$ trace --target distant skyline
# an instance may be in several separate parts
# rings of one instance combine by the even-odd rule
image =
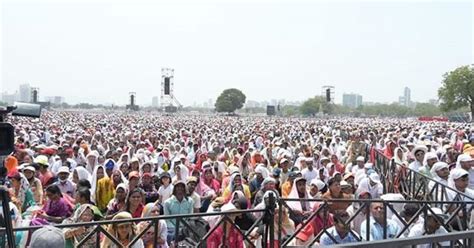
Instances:
[[[242,89],[248,100],[265,101],[280,99],[299,101],[321,94],[321,85],[333,85],[336,89],[336,103],[342,103],[342,93],[355,93],[363,96],[364,102],[398,102],[406,86],[411,89],[411,102],[426,102],[437,97],[443,74],[460,66],[473,63],[473,5],[471,1],[455,2],[392,2],[320,1],[316,2],[280,1],[232,2],[120,1],[65,1],[6,1],[1,2],[1,76],[0,92],[14,92],[22,84],[28,83],[33,87],[39,87],[41,96],[63,96],[68,104],[81,102],[127,104],[129,91],[136,92],[138,105],[150,105],[153,96],[160,96],[161,67],[175,68],[175,96],[185,107],[203,103],[216,98],[224,89],[232,87]]]

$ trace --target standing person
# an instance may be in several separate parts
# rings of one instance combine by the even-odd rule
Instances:
[[[194,203],[191,198],[186,196],[186,187],[185,183],[181,181],[177,181],[174,185],[173,190],[173,195],[168,199],[164,203],[164,215],[193,214]],[[168,243],[174,241],[175,237],[175,226],[176,222],[172,219],[167,219],[168,234],[167,239]]]
[[[127,212],[121,212],[114,216],[112,220],[131,220],[128,222],[109,224],[107,231],[111,235],[118,240],[123,247],[129,247],[130,242],[136,237],[137,233],[135,223],[131,219],[133,218],[131,214]],[[105,237],[100,247],[107,248],[118,248],[116,244],[112,242],[109,238]],[[139,239],[129,248],[144,248],[143,240]]]

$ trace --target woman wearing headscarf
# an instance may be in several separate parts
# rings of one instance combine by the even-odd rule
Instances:
[[[24,212],[27,208],[36,204],[34,200],[34,197],[32,191],[31,191],[29,183],[25,176],[17,171],[12,173],[8,176],[12,183],[13,193],[12,201],[16,204],[17,208],[22,212]]]
[[[260,188],[256,193],[254,198],[253,205],[254,206],[258,205],[263,199],[263,194],[264,196],[265,192],[269,190],[276,191],[276,181],[275,179],[271,177],[268,177],[263,180],[263,181]]]
[[[121,212],[114,216],[112,220],[129,220],[128,222],[109,224],[107,231],[110,234],[116,239],[118,240],[123,247],[138,248],[144,248],[143,240],[139,239],[131,246],[130,245],[131,241],[137,236],[136,225],[132,220],[131,222],[132,216],[129,212]],[[117,248],[119,247],[106,236],[101,245],[102,248]]]
[[[251,164],[250,159],[250,154],[249,152],[245,152],[239,159],[237,163],[237,165],[239,168],[240,173],[241,173],[244,178],[248,179],[250,178],[248,178],[252,171],[252,169],[248,166]]]
[[[207,240],[207,247],[210,248],[226,247],[233,248],[244,248],[244,239],[242,234],[237,230],[235,226],[228,222],[229,220],[225,221],[223,220],[215,230],[210,235]],[[222,212],[237,211],[237,208],[231,203],[227,203],[221,208]],[[230,221],[234,222],[236,215],[229,215]]]
[[[389,180],[393,180],[393,185],[394,193],[405,192],[409,189],[404,188],[407,185],[402,182],[407,179],[407,172],[408,164],[407,156],[405,152],[402,147],[398,147],[396,148],[395,148],[393,157],[391,161],[390,173],[389,174],[387,178]]]
[[[228,201],[230,198],[232,193],[236,191],[236,190],[240,190],[243,191],[246,198],[250,200],[251,198],[251,194],[248,186],[244,184],[243,185],[241,174],[237,173],[235,173],[230,176],[229,186],[225,188],[222,196]]]
[[[64,235],[66,240],[66,247],[77,247],[78,243],[82,241],[89,233],[93,231],[94,226],[90,225],[89,226],[74,228],[67,228],[63,230]],[[93,205],[89,204],[82,204],[74,213],[73,217],[70,219],[66,219],[62,224],[69,224],[86,222],[90,222],[94,220],[94,212]],[[81,247],[92,248],[96,247],[96,237],[91,237],[84,243],[83,243]]]
[[[140,233],[151,224],[152,225],[142,237],[145,248],[167,248],[168,246],[166,241],[167,237],[167,230],[166,221],[161,219],[156,221],[159,221],[157,230],[154,229],[154,224],[150,221],[142,221],[137,225],[138,229],[138,233]],[[159,216],[161,211],[161,205],[153,203],[147,203],[143,209],[141,218],[143,218]],[[157,246],[153,246],[154,233],[158,233],[157,240]]]
[[[107,206],[106,217],[104,218],[108,219],[112,219],[113,216],[117,213],[121,211],[125,211],[126,209],[126,200],[128,193],[128,187],[126,184],[120,183],[122,184],[117,185],[115,192],[115,197],[109,201],[108,205]]]
[[[98,152],[94,150],[95,151],[91,151],[88,155],[87,153],[86,160],[87,158],[86,167],[86,168],[89,173],[93,173],[94,172],[96,167],[98,164],[99,153]]]
[[[71,216],[73,207],[70,203],[65,200],[58,186],[56,185],[51,185],[46,188],[46,195],[48,199],[44,205],[42,210],[37,213],[36,217],[31,221],[31,225],[43,225],[51,223],[60,223],[66,218]]]
[[[288,212],[286,206],[282,210],[281,227],[282,237],[292,234],[295,230],[295,225],[293,221],[289,217]],[[259,239],[265,232],[266,225],[262,224],[255,228],[254,228],[249,237],[249,239],[257,241],[253,243],[259,243]],[[277,227],[279,226],[279,208],[280,207],[276,206],[273,218],[275,223],[273,224]],[[266,199],[272,195],[275,197],[275,201],[278,201],[278,194],[274,191],[268,191],[264,194],[263,199]],[[264,200],[260,203],[253,209],[266,209],[268,201]],[[278,228],[276,228],[274,236],[274,247],[280,247],[280,244],[278,242]],[[262,215],[262,213],[255,213],[255,218],[260,218]],[[291,241],[288,245],[294,245]],[[269,242],[267,242],[267,247],[269,246]]]
[[[30,188],[33,194],[35,203],[37,205],[42,205],[43,203],[43,193],[44,195],[43,188],[41,182],[39,178],[35,177],[36,169],[32,166],[27,166],[27,167],[23,169],[23,173],[27,180],[31,188]]]
[[[309,195],[306,188],[306,179],[300,177],[295,179],[290,193],[288,198],[293,199],[300,199],[300,201],[289,201],[288,204],[292,211],[290,213],[290,218],[294,221],[295,225],[299,224],[306,218],[311,214],[311,209],[310,202],[305,200],[309,199]]]
[[[111,178],[110,179],[106,173],[102,178],[98,179],[96,189],[95,191],[90,191],[95,194],[95,202],[97,207],[104,213],[107,209],[107,205],[109,202],[114,196],[114,192],[115,190],[113,182]]]
[[[144,194],[143,190],[139,188],[135,188],[134,190],[130,191],[130,192],[127,197],[126,202],[126,211],[132,214],[133,218],[139,218],[142,214],[143,209],[144,207],[143,202],[144,198]]]
[[[87,169],[81,166],[76,166],[78,167],[74,168],[73,173],[71,173],[72,180],[76,185],[80,180],[84,179],[90,181],[91,179],[91,175],[87,170]]]
[[[220,195],[221,191],[221,186],[218,180],[216,179],[215,178],[213,173],[212,168],[209,163],[204,163],[203,166],[203,172],[201,176],[202,182],[216,192],[217,195]]]

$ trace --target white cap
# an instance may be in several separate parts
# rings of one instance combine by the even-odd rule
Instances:
[[[68,174],[70,173],[69,168],[70,167],[62,166],[58,169],[58,170],[57,174],[64,173],[68,173]]]
[[[28,170],[29,171],[36,172],[36,169],[32,166],[26,166],[23,170],[23,171]]]
[[[370,180],[376,183],[380,183],[380,178],[378,174],[377,173],[373,173],[369,175]]]
[[[365,158],[362,156],[358,156],[356,160],[358,162],[365,162]]]
[[[364,166],[364,168],[368,169],[372,169],[373,168],[373,164],[371,163],[366,163]]]
[[[461,154],[460,156],[459,154],[458,161],[461,162],[469,162],[474,160],[474,157],[473,159],[470,155],[466,154]]]
[[[466,175],[470,175],[468,174],[470,173],[465,170],[460,168],[456,168],[452,170],[451,169],[450,175],[453,180],[456,180]]]

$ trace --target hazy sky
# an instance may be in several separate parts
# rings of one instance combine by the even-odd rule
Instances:
[[[62,95],[70,103],[85,102],[126,104],[129,91],[137,92],[138,104],[150,104],[152,96],[160,96],[161,67],[175,68],[175,95],[185,106],[203,102],[210,98],[215,99],[224,88],[235,87],[241,89],[249,99],[262,101],[272,99],[301,100],[321,94],[321,86],[329,84],[336,87],[336,102],[342,102],[342,92],[363,94],[364,101],[395,102],[405,86],[411,87],[413,101],[425,101],[436,96],[444,73],[459,66],[473,63],[473,5],[471,1],[457,2],[404,1],[392,2],[380,2],[340,1],[336,2],[258,1],[209,2],[195,1],[44,1],[3,1],[1,7],[2,65],[0,90],[12,92],[23,82],[40,88],[40,96]]]

